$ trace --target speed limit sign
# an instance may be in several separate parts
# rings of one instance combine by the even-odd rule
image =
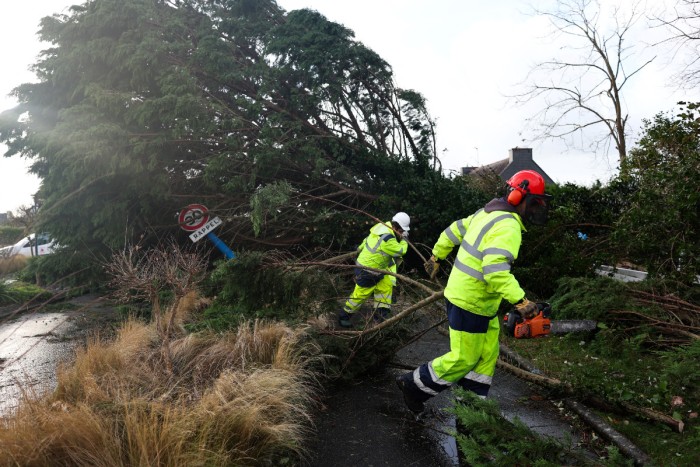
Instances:
[[[205,225],[209,220],[209,216],[207,208],[201,204],[190,204],[181,211],[178,218],[179,225],[184,230],[190,232],[196,231]]]
[[[197,242],[203,238],[207,238],[224,254],[227,259],[233,259],[237,256],[225,243],[214,234],[213,230],[222,224],[222,220],[218,217],[210,218],[208,210],[203,204],[190,204],[181,211],[178,216],[178,222],[181,228],[190,233],[189,237],[193,242]]]

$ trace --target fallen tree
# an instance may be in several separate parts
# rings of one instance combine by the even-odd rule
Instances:
[[[203,203],[224,221],[216,234],[237,250],[283,248],[303,254],[306,249],[331,245],[336,251],[348,248],[363,236],[367,220],[358,210],[371,211],[380,219],[402,209],[421,219],[430,238],[462,209],[475,210],[485,197],[465,180],[444,177],[435,142],[435,123],[420,92],[397,87],[390,64],[354,38],[354,32],[308,8],[286,12],[273,0],[216,2],[193,0],[185,6],[177,2],[144,2],[137,0],[105,0],[87,3],[43,20],[40,35],[51,44],[34,65],[38,80],[15,88],[18,105],[0,116],[0,140],[8,145],[6,156],[20,156],[32,161],[31,171],[41,179],[39,224],[63,245],[78,245],[95,256],[128,243],[149,247],[174,234],[183,245],[189,243],[173,215],[191,203]]]
[[[498,366],[526,380],[548,388],[566,397],[578,397],[594,406],[604,410],[626,415],[636,415],[668,426],[678,433],[682,433],[685,426],[684,422],[651,409],[637,406],[624,402],[617,405],[611,402],[605,401],[599,397],[583,394],[569,383],[545,375],[531,363],[501,343],[500,348],[503,355],[497,363]],[[522,368],[509,364],[502,357],[516,361]]]

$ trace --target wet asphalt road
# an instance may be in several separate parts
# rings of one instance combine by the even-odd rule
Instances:
[[[307,464],[312,467],[397,466],[458,466],[459,461],[456,443],[452,435],[455,424],[454,416],[444,410],[452,405],[452,393],[446,390],[429,401],[425,415],[419,421],[405,408],[401,394],[394,382],[395,376],[409,370],[386,368],[352,385],[336,388],[329,392],[325,405],[316,418],[317,437],[310,443],[313,453]],[[510,420],[517,417],[536,433],[575,443],[579,437],[561,410],[552,402],[541,396],[536,388],[503,370],[497,369],[489,398],[497,401],[503,415]],[[447,337],[434,330],[396,354],[396,360],[405,364],[418,365],[449,350],[449,341]]]
[[[19,316],[0,325],[0,414],[4,414],[16,407],[23,390],[40,393],[51,389],[56,385],[55,372],[57,363],[70,358],[72,354],[72,346],[59,337],[71,332],[74,325],[68,320],[69,316],[65,313],[35,313]]]
[[[53,390],[56,384],[56,369],[59,363],[73,359],[75,346],[84,342],[86,337],[97,331],[106,332],[105,326],[111,328],[120,318],[114,308],[104,305],[99,297],[87,295],[70,300],[70,310],[58,312],[43,312],[39,311],[15,313],[11,307],[0,312],[0,416],[6,414],[16,407],[19,400],[24,392],[41,394]]]

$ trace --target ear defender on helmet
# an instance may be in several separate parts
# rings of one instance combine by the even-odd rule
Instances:
[[[519,205],[522,201],[525,194],[529,193],[529,180],[525,179],[515,186],[511,186],[510,191],[507,197],[507,202],[512,205],[515,206]]]
[[[514,206],[515,206],[519,205],[522,201],[523,197],[523,193],[519,190],[516,188],[510,188],[510,192],[508,194],[506,199],[508,203]]]

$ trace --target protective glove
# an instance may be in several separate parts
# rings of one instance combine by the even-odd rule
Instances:
[[[431,256],[429,260],[423,264],[426,272],[429,276],[432,281],[434,279],[439,269],[439,264],[438,260],[435,256]]]
[[[529,301],[526,297],[522,297],[524,298],[514,305],[516,310],[524,319],[530,319],[535,316],[536,316],[539,310],[537,304],[534,302]]]

